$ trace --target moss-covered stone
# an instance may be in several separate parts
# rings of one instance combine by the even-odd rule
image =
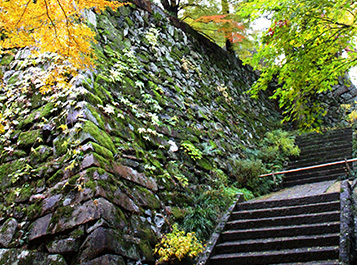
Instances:
[[[171,208],[171,212],[176,221],[182,220],[185,216],[186,214],[185,210],[184,210],[179,207],[175,206]]]
[[[103,102],[101,98],[93,93],[89,92],[88,94],[87,92],[85,96],[88,101],[89,102],[93,104],[94,105],[103,105]]]
[[[99,127],[103,130],[105,129],[105,126],[101,116],[95,108],[91,105],[87,105],[87,107],[91,113],[98,123]]]
[[[0,165],[0,183],[1,181],[0,189],[5,189],[5,188],[10,186],[11,185],[19,179],[18,175],[22,173],[26,167],[27,163],[27,160],[23,159],[18,159],[20,160],[17,160]]]
[[[51,148],[47,146],[42,145],[38,147],[37,148],[32,150],[31,153],[31,157],[32,163],[40,163],[46,161],[48,157],[52,154],[52,148]]]
[[[43,106],[39,109],[35,111],[32,111],[30,115],[24,120],[21,121],[19,125],[19,128],[22,128],[28,125],[29,124],[33,123],[33,122],[49,116],[54,107],[54,103],[50,102]]]
[[[85,133],[89,134],[99,145],[103,146],[108,149],[113,153],[115,153],[115,146],[112,140],[108,134],[104,131],[98,128],[93,122],[89,121],[85,121],[84,126],[83,124],[82,132]],[[82,133],[81,137],[85,137]]]
[[[100,145],[94,142],[88,142],[87,144],[89,145],[93,148],[94,152],[101,156],[102,157],[110,160],[114,160],[114,157],[112,152],[108,149],[107,148]]]
[[[160,207],[160,202],[151,191],[150,191],[145,188],[138,186],[137,186],[133,189],[132,190],[132,195],[134,196],[135,200],[138,204],[138,205],[152,209],[159,209]]]
[[[41,131],[40,129],[36,129],[38,130],[27,131],[20,133],[17,143],[19,146],[26,147],[34,147],[36,143],[39,143],[43,141],[41,137]]]
[[[56,184],[57,182],[61,180],[61,179],[64,175],[64,171],[65,170],[61,169],[57,171],[53,176],[48,179],[46,183],[50,186],[52,186]]]
[[[208,161],[210,160],[207,158],[203,158],[196,161],[196,163],[202,168],[206,170],[208,170],[208,171],[213,169],[212,161]]]

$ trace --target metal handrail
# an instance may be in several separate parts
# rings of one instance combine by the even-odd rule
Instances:
[[[340,161],[332,162],[324,164],[317,165],[311,166],[295,169],[287,170],[278,172],[274,172],[266,174],[261,175],[258,177],[264,177],[277,175],[289,173],[302,171],[312,169],[324,167],[329,166],[346,163],[355,162],[357,161],[357,158],[352,158],[354,159],[345,160],[347,159]]]

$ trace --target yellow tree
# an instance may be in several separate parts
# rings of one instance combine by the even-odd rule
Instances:
[[[125,4],[117,1],[113,2],[102,0],[0,0],[0,55],[9,52],[14,48],[18,48],[29,47],[34,54],[46,52],[55,53],[58,55],[57,62],[62,62],[66,60],[68,63],[52,70],[45,81],[45,86],[41,87],[40,92],[44,93],[51,89],[52,85],[62,83],[65,85],[66,80],[63,74],[64,70],[73,74],[76,74],[78,70],[94,67],[94,61],[95,57],[92,51],[92,44],[96,42],[94,38],[95,34],[84,22],[85,18],[83,16],[85,9],[93,8],[97,11],[103,11],[107,6],[113,9]],[[4,121],[0,113],[0,133],[4,133],[4,127],[1,123]]]
[[[4,0],[0,0],[0,53],[13,48],[32,47],[34,52],[54,52],[70,62],[74,68],[82,69],[93,66],[92,53],[91,45],[94,41],[94,37],[95,33],[84,23],[83,12],[86,9],[93,8],[98,11],[102,11],[107,6],[114,9],[123,4],[118,2],[112,2],[104,0]]]

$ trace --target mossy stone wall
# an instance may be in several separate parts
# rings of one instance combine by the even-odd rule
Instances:
[[[43,84],[39,81],[48,69],[56,65],[53,56],[46,54],[33,58],[27,48],[15,51],[12,57],[7,56],[0,59],[0,74],[2,85],[0,101],[4,117],[7,121],[6,133],[0,136],[0,231],[0,265],[17,260],[21,264],[136,264],[139,259],[145,264],[154,264],[153,248],[161,234],[168,231],[171,223],[183,220],[187,209],[196,207],[195,198],[201,194],[217,189],[218,176],[228,175],[232,168],[227,158],[240,158],[245,147],[254,148],[266,132],[278,126],[279,115],[264,97],[258,101],[252,99],[245,93],[257,76],[250,68],[183,24],[171,19],[160,9],[146,1],[136,1],[139,6],[133,4],[122,7],[116,12],[109,10],[100,16],[88,10],[87,17],[94,30],[98,33],[96,48],[99,68],[85,72],[78,76],[67,75],[68,86],[64,88],[54,84],[51,91],[44,95],[38,92]]]

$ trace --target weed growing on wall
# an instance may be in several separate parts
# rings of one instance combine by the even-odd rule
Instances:
[[[183,142],[182,141],[181,147],[193,160],[197,160],[202,159],[203,155],[204,154],[189,141],[187,140]]]

